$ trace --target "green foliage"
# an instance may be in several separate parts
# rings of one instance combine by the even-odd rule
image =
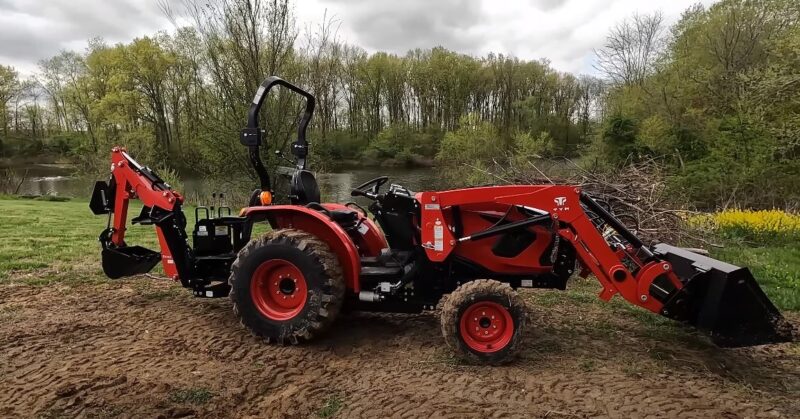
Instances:
[[[438,132],[431,130],[424,132],[418,132],[406,124],[394,124],[386,127],[373,139],[361,154],[362,162],[373,165],[390,163],[397,165],[411,165],[421,158],[435,156],[439,148],[440,141]]]
[[[169,400],[174,403],[184,404],[203,405],[210,401],[214,394],[209,390],[205,388],[189,388],[185,389],[179,389],[171,393],[169,397]]]
[[[641,122],[638,133],[635,140],[639,148],[647,150],[658,155],[666,155],[672,153],[676,146],[676,140],[672,134],[672,130],[667,121],[665,121],[661,115],[651,115]]]
[[[336,130],[338,131],[329,132],[326,137],[314,141],[312,145],[313,149],[313,154],[317,164],[324,164],[332,160],[354,160],[359,158],[368,147],[369,141],[362,135],[358,134],[354,134],[344,130]]]
[[[513,135],[512,138],[514,149],[513,148],[512,162],[518,166],[523,165],[530,161],[545,158],[552,157],[555,152],[555,145],[553,139],[547,131],[541,131],[537,137],[532,136],[529,132],[519,132]]]
[[[409,137],[410,131],[407,127],[398,125],[390,125],[381,131],[369,145],[369,149],[375,157],[382,158],[390,158],[405,150],[408,150],[408,146],[405,143]]]
[[[613,115],[603,123],[602,137],[607,155],[613,162],[621,162],[636,154],[640,151],[637,140],[638,125],[634,119],[620,115]]]
[[[691,7],[672,29],[672,36],[646,76],[635,83],[619,83],[609,91],[602,128],[593,151],[615,164],[630,157],[657,156],[672,165],[673,186],[687,192],[691,199],[701,208],[730,205],[762,207],[796,205],[799,196],[797,190],[799,148],[796,139],[800,134],[800,120],[796,111],[800,105],[800,79],[797,72],[797,54],[800,49],[800,4],[790,0],[768,0],[749,2],[725,0],[706,9],[701,6]]]
[[[335,416],[344,406],[344,399],[341,395],[337,393],[330,396],[326,399],[323,405],[317,412],[317,416],[321,418],[331,418]]]
[[[505,156],[506,148],[504,143],[498,140],[499,136],[496,128],[490,123],[481,121],[473,113],[461,118],[459,128],[453,132],[448,132],[443,138],[439,152],[436,156],[436,163],[447,169],[442,173],[445,177],[458,184],[471,183],[482,183],[490,180],[480,173],[495,159],[500,159]],[[465,168],[464,165],[472,165],[476,170],[471,171]]]
[[[10,66],[0,65],[0,130],[3,134],[0,138],[0,156],[5,155],[6,147],[3,140],[9,136],[9,114],[8,107],[12,99],[18,96],[20,91],[20,83],[17,71]]]

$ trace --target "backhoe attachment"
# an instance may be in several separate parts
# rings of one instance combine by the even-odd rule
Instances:
[[[147,273],[161,260],[161,253],[139,246],[116,245],[112,240],[113,228],[109,226],[100,234],[99,239],[102,247],[101,256],[103,270],[107,277],[115,279]],[[114,202],[116,190],[116,181],[112,178],[110,182],[96,181],[90,202],[90,208],[95,215],[107,214],[112,215],[114,208]]]
[[[99,238],[102,248],[102,264],[104,272],[109,278],[115,279],[149,272],[160,261],[163,265],[165,274],[171,278],[185,283],[190,277],[192,256],[185,232],[186,220],[181,209],[183,198],[179,193],[173,190],[151,169],[141,165],[131,158],[123,148],[115,147],[112,151],[112,173],[108,182],[96,181],[89,207],[95,215],[108,214],[109,218],[108,226],[101,234]],[[129,246],[125,241],[126,226],[129,203],[130,199],[140,199],[143,204],[140,214],[131,220],[131,224],[150,225],[155,226],[161,251],[157,252],[140,246]]]

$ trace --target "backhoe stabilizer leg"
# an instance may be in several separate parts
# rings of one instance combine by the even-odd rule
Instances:
[[[748,268],[739,267],[680,248],[662,243],[654,246],[654,254],[671,264],[673,269],[683,284],[683,288],[675,292],[664,305],[661,314],[672,319],[687,323],[708,334],[716,345],[723,347],[739,347],[792,341],[794,332],[791,325],[787,322],[759,286]]]

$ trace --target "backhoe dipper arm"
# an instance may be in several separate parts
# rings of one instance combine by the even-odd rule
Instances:
[[[128,208],[130,200],[138,198],[149,211],[148,217],[141,224],[154,224],[157,232],[161,253],[162,264],[166,275],[174,280],[188,279],[191,254],[184,231],[185,221],[181,208],[184,199],[181,194],[173,190],[148,168],[142,166],[129,156],[124,148],[116,147],[112,149],[111,183],[109,199],[113,199],[113,207],[109,204],[110,209],[113,213],[113,221],[110,228],[109,242],[102,245],[120,248],[126,247],[125,238]]]

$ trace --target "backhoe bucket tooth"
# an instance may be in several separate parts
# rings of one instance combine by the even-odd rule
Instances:
[[[707,333],[715,344],[721,347],[739,347],[792,341],[792,327],[784,318],[760,288],[748,268],[739,267],[676,247],[662,243],[654,246],[654,253],[670,263],[674,271],[685,286],[671,296],[662,309],[661,314],[667,317],[690,324]]]
[[[110,230],[106,230],[101,234],[100,239],[103,248],[101,253],[103,270],[107,277],[114,279],[146,273],[150,271],[161,259],[161,253],[139,246],[126,246],[116,247],[112,245],[105,239],[109,236]]]

